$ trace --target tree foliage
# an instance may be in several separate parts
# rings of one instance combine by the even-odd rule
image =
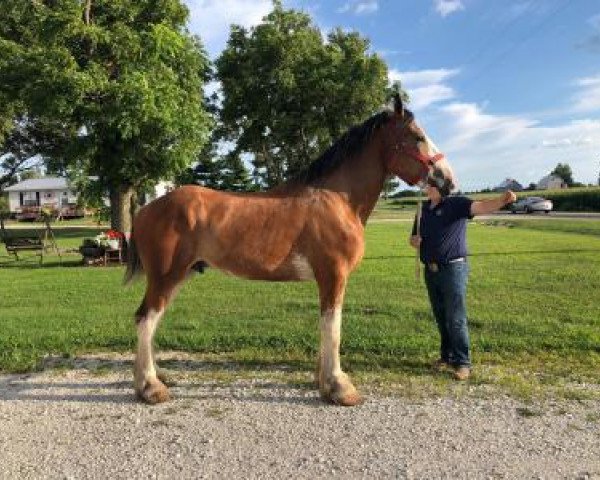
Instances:
[[[176,183],[180,185],[185,184],[195,184],[215,189],[241,192],[255,190],[256,186],[254,185],[246,167],[240,157],[234,151],[227,154],[219,153],[219,144],[215,140],[206,145],[193,166],[189,167],[176,177]]]
[[[161,179],[171,177],[189,164],[206,141],[210,125],[204,106],[202,87],[208,75],[208,60],[198,38],[189,34],[185,28],[188,12],[180,0],[67,0],[8,0],[3,3],[3,18],[0,24],[0,111],[7,111],[12,118],[0,118],[0,136],[10,131],[7,124],[20,117],[30,125],[43,124],[45,133],[51,132],[54,140],[41,151],[55,169],[71,169],[99,177],[103,185],[110,189],[113,206],[113,227],[127,229],[128,199],[134,190]]]
[[[369,41],[355,32],[348,33],[338,29],[330,33],[326,42],[307,14],[291,10],[284,10],[279,1],[275,1],[273,11],[264,18],[261,24],[248,30],[240,26],[232,26],[227,46],[216,62],[216,77],[222,84],[222,94],[220,116],[222,138],[235,142],[234,155],[245,153],[252,155],[254,168],[265,185],[272,186],[301,170],[350,126],[362,121],[381,107],[384,102],[388,85],[386,64],[375,54],[368,53]]]
[[[35,127],[26,121],[17,119],[9,129],[7,125],[3,140],[0,144],[0,191],[9,186],[17,182],[19,174],[41,165],[42,159],[36,156],[41,148],[38,142],[42,139],[39,132],[32,131]]]
[[[559,162],[551,173],[552,174],[562,178],[567,185],[569,187],[573,186],[574,183],[572,171],[571,167],[567,163],[563,164]]]

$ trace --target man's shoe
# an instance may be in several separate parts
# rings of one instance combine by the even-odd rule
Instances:
[[[453,375],[455,380],[461,381],[465,381],[465,380],[469,379],[471,372],[470,368],[465,366],[458,366],[460,367],[456,367]]]
[[[440,359],[435,360],[432,364],[433,371],[434,370],[438,372],[444,372],[450,369],[450,364],[446,361],[440,358]]]

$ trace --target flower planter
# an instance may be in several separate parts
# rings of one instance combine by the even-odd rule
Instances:
[[[78,249],[83,257],[97,258],[103,256],[104,254],[104,248],[100,247],[88,246],[83,246]]]
[[[120,245],[120,243],[118,239],[110,239],[106,241],[107,247],[110,249],[115,250],[119,249]]]

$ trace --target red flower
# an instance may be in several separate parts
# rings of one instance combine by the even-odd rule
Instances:
[[[105,232],[106,237],[110,239],[114,239],[123,240],[125,237],[123,233],[115,230],[113,230],[112,229]]]

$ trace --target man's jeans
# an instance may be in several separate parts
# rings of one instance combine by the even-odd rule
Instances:
[[[466,313],[466,288],[469,268],[466,260],[441,266],[437,272],[433,272],[425,267],[425,280],[432,308],[438,327],[441,339],[440,359],[454,366],[470,366],[469,337]]]

